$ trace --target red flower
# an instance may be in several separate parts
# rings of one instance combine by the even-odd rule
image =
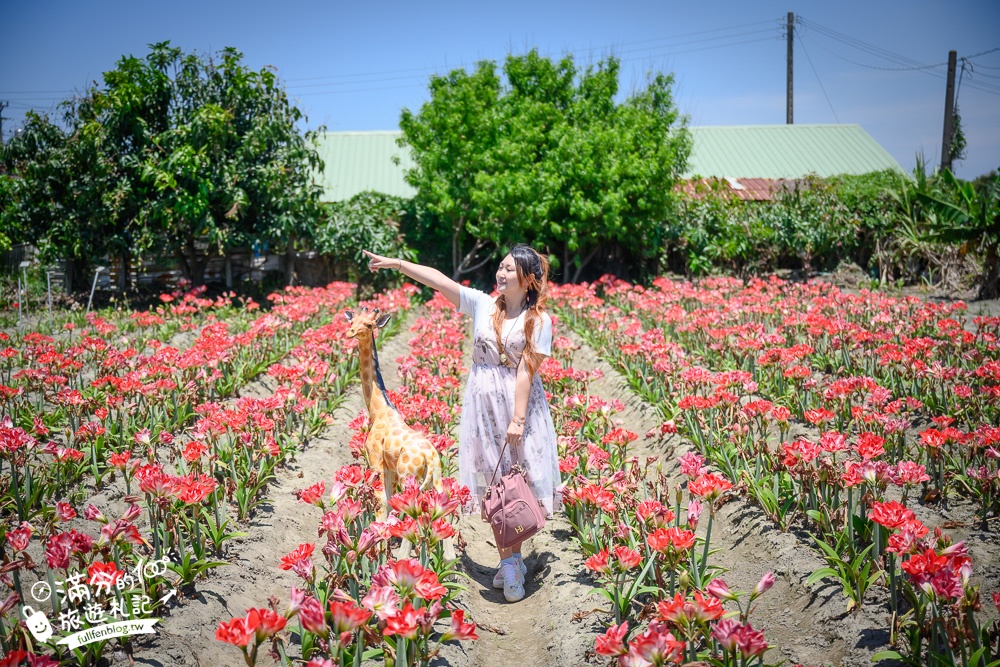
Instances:
[[[630,442],[634,441],[639,437],[636,433],[620,428],[615,428],[604,436],[602,439],[602,444],[612,444],[618,447],[624,448]]]
[[[263,608],[253,608],[248,611],[245,621],[248,628],[253,628],[258,642],[262,641],[269,637],[273,636],[282,630],[286,626],[287,620],[284,616],[278,614],[271,609]]]
[[[131,451],[126,451],[119,453],[111,453],[109,460],[111,466],[124,470],[130,458]]]
[[[247,618],[234,618],[227,622],[220,622],[215,633],[215,638],[220,641],[232,644],[239,647],[246,647],[254,633],[254,628],[248,626],[247,622]]]
[[[808,410],[803,413],[806,420],[815,425],[819,426],[834,418],[834,413],[824,408],[817,408],[819,409]]]
[[[476,624],[471,622],[469,623],[464,622],[464,610],[459,609],[451,611],[451,626],[442,634],[441,641],[445,642],[453,640],[475,640],[480,639],[476,633]]]
[[[330,611],[332,615],[332,629],[338,636],[344,633],[351,633],[366,622],[372,615],[371,611],[358,607],[352,602],[340,602],[332,599],[329,603]]]
[[[608,562],[608,551],[604,549],[595,554],[586,560],[584,564],[587,569],[602,574],[610,574],[610,568]]]
[[[854,450],[865,460],[869,460],[878,457],[885,453],[884,444],[884,438],[869,432],[859,433]]]
[[[624,664],[647,665],[662,665],[668,661],[679,662],[682,657],[685,646],[685,642],[677,641],[666,625],[654,620],[649,625],[646,630],[630,643],[628,656],[620,659],[628,662]]]
[[[723,493],[732,487],[732,483],[722,476],[714,473],[708,473],[688,483],[688,489],[691,494],[702,497],[711,502],[718,498]]]
[[[191,462],[198,460],[207,449],[207,446],[203,443],[192,440],[185,447],[182,453],[182,456],[186,461]]]
[[[325,480],[321,480],[310,486],[297,492],[298,499],[302,502],[315,505],[319,507],[323,507],[323,497],[326,491]]]
[[[429,601],[437,600],[444,596],[447,592],[444,586],[440,584],[437,574],[432,570],[425,570],[417,582],[414,587],[414,592],[422,598]]]
[[[913,485],[924,482],[929,481],[930,477],[926,472],[925,466],[912,461],[900,461],[897,467],[897,474],[902,484]]]
[[[636,551],[630,548],[623,546],[617,546],[614,548],[615,556],[622,571],[628,570],[638,565],[642,559],[641,555]]]
[[[94,562],[87,568],[89,585],[97,588],[104,587],[109,591],[111,586],[115,584],[124,573],[118,570],[114,562],[105,563],[99,562]]]
[[[595,641],[595,651],[598,655],[611,656],[619,656],[627,654],[628,651],[623,642],[628,630],[627,622],[623,622],[619,625],[609,627],[603,635],[599,635]]]
[[[687,600],[682,593],[677,593],[674,598],[661,601],[657,607],[660,618],[679,627],[683,628],[693,623],[703,624],[719,618],[725,613],[720,600],[712,596],[704,597],[700,591],[696,590],[693,593],[693,600]]]
[[[889,529],[894,529],[915,518],[914,513],[903,505],[894,500],[882,503],[874,502],[870,516],[871,520]]]
[[[647,535],[647,544],[655,551],[664,553],[669,549],[676,551],[685,551],[693,546],[695,542],[695,535],[692,531],[675,527],[667,528],[662,528],[655,530]]]
[[[940,430],[929,428],[919,434],[921,442],[925,447],[936,449],[940,448],[945,442],[945,436]]]
[[[297,561],[310,558],[314,551],[315,545],[311,543],[303,543],[290,553],[282,557],[279,568],[283,570],[291,570]]]
[[[418,628],[421,615],[419,611],[415,609],[410,602],[406,602],[403,609],[399,610],[396,614],[386,619],[386,626],[383,632],[384,636],[398,635],[410,639],[416,638]]]

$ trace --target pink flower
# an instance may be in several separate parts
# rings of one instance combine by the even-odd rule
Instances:
[[[678,458],[681,473],[689,478],[694,479],[708,471],[704,466],[705,461],[704,457],[693,451],[691,451]]]
[[[57,502],[55,507],[57,516],[60,521],[69,521],[76,517],[77,514],[74,508],[66,502]]]
[[[930,478],[926,471],[925,466],[912,461],[899,461],[897,468],[897,474],[902,484],[913,485],[928,481]]]
[[[325,612],[322,606],[318,600],[311,596],[307,596],[301,601],[299,609],[299,617],[304,629],[314,634],[325,636],[328,632],[326,624]]]
[[[716,578],[711,581],[706,588],[706,592],[710,595],[721,600],[734,600],[738,598],[733,594],[724,580],[720,578]]]
[[[761,579],[755,587],[751,596],[756,597],[768,591],[774,584],[776,580],[773,572],[767,572]]]
[[[743,658],[755,657],[761,655],[768,649],[768,645],[765,640],[764,633],[753,629],[751,625],[748,623],[738,629],[736,635],[736,645]]]
[[[696,499],[692,498],[688,503],[687,514],[687,525],[692,531],[696,529],[703,509],[701,503]]]

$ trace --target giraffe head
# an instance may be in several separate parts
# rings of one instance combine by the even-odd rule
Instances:
[[[370,341],[374,331],[377,328],[382,328],[388,323],[391,318],[391,313],[380,314],[379,309],[375,308],[370,311],[365,306],[360,313],[356,314],[350,310],[345,311],[345,317],[351,325],[347,333],[348,338],[357,338],[359,342]]]

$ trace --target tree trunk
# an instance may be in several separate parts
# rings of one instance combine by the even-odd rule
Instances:
[[[75,261],[71,259],[64,260],[64,265],[63,288],[67,295],[71,295],[73,291],[73,287],[75,268]]]
[[[489,256],[484,260],[473,266],[470,265],[478,251],[485,246],[485,242],[479,239],[477,239],[473,247],[463,258],[452,275],[452,279],[457,281],[462,274],[476,270],[483,265],[489,260]]]
[[[295,268],[294,261],[295,257],[294,246],[294,236],[290,237],[286,248],[285,265],[285,281],[287,286],[291,286],[294,284],[295,276]]]
[[[582,274],[583,270],[590,262],[593,258],[597,252],[600,246],[595,246],[581,263],[575,272],[573,278],[572,282],[575,283],[579,282],[580,277]]]
[[[207,267],[208,261],[207,257],[199,255],[195,245],[194,236],[189,236],[186,244],[188,253],[182,253],[182,258],[185,269],[186,275],[192,286],[203,285],[205,280],[205,271]]]
[[[982,280],[979,291],[977,296],[977,300],[987,300],[1000,298],[1000,244],[994,243],[987,247],[984,260]]]
[[[461,231],[464,223],[460,221],[453,227],[452,246],[452,272],[453,278],[459,275],[459,240]]]
[[[120,270],[118,276],[118,289],[123,292],[127,290],[130,282],[129,278],[130,270],[130,252],[126,249],[121,252],[120,259]]]

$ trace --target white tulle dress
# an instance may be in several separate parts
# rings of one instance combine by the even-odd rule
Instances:
[[[460,293],[460,312],[471,316],[473,320],[473,364],[468,377],[459,428],[459,481],[470,489],[473,498],[464,510],[470,513],[480,513],[480,502],[490,482],[514,412],[516,368],[525,347],[524,316],[506,321],[500,338],[513,367],[501,366],[496,336],[492,322],[496,299],[481,291],[463,286]],[[562,507],[557,489],[560,482],[555,432],[548,404],[540,377],[536,374],[531,383],[522,444],[514,448],[507,446],[498,476],[508,473],[513,461],[526,468],[530,487],[549,515]],[[536,350],[546,356],[551,353],[552,323],[548,315],[544,313],[542,325],[533,334]]]

